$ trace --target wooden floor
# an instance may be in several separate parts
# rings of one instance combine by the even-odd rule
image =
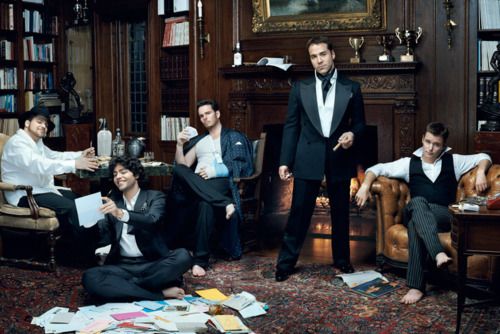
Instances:
[[[353,265],[366,264],[375,264],[375,217],[371,215],[357,215],[353,214],[350,220],[350,240],[351,261]],[[329,216],[321,215],[315,215],[312,220],[311,225],[310,232],[301,251],[300,261],[307,263],[332,264],[330,229],[329,231],[330,220]],[[263,222],[267,223],[265,233],[260,234],[261,237],[258,249],[249,253],[253,255],[276,258],[280,248],[284,227],[286,224],[286,216],[280,216],[267,217]],[[271,219],[272,223],[268,223]]]

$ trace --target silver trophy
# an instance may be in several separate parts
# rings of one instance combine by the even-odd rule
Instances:
[[[401,62],[411,62],[415,61],[414,50],[416,45],[423,32],[422,28],[420,27],[417,28],[417,31],[411,30],[407,30],[401,31],[399,27],[395,29],[395,34],[401,44],[406,43],[406,54],[400,56]]]
[[[350,63],[360,63],[364,61],[361,59],[360,52],[359,52],[364,43],[364,37],[360,37],[352,38],[354,37],[349,37],[349,43],[351,47],[355,50],[355,56],[351,58],[350,59]]]
[[[378,56],[378,61],[381,62],[393,62],[394,58],[391,54],[390,50],[392,49],[394,40],[394,36],[391,34],[387,34],[383,35],[379,35],[375,37],[379,45],[383,47],[383,54]]]

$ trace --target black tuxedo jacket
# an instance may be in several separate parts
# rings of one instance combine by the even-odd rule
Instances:
[[[354,143],[360,137],[365,127],[364,106],[360,86],[357,82],[352,81],[338,74],[335,89],[335,102],[330,133],[328,139],[323,136],[316,98],[316,80],[315,76],[304,80],[295,82],[292,87],[289,98],[287,117],[284,127],[280,161],[280,165],[287,165],[296,178],[315,180],[322,180],[324,175],[328,175],[333,181],[337,181],[349,179],[355,175],[356,155],[354,147],[345,150],[341,148],[334,152],[333,148],[337,143],[339,137],[345,132],[350,131],[354,132]],[[327,159],[329,159],[329,170],[325,170]]]
[[[135,235],[136,241],[139,248],[146,259],[153,261],[168,255],[169,250],[163,236],[162,230],[164,222],[165,212],[165,196],[162,192],[153,190],[140,190],[138,198],[132,211],[128,210],[130,219],[127,223],[123,223],[110,214],[106,215],[105,219],[99,222],[99,228],[101,235],[101,245],[111,244],[111,249],[109,254],[106,259],[106,264],[111,264],[116,262],[120,257],[120,241],[122,230],[131,227],[129,233]],[[126,210],[126,206],[121,193],[111,197],[115,202],[118,207]]]

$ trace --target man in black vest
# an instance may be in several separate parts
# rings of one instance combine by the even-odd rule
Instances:
[[[400,301],[405,304],[412,304],[417,302],[424,296],[425,288],[424,268],[427,253],[434,259],[438,268],[443,266],[450,262],[451,258],[445,253],[438,237],[439,232],[449,231],[451,216],[447,207],[456,200],[456,192],[458,181],[462,175],[474,167],[479,165],[475,183],[475,190],[479,193],[487,189],[486,171],[492,163],[489,156],[483,153],[468,155],[450,154],[446,142],[449,132],[447,128],[441,123],[434,122],[427,125],[426,130],[422,138],[422,147],[416,150],[411,157],[402,158],[393,162],[377,164],[366,171],[365,179],[356,196],[357,205],[363,206],[369,197],[371,184],[379,176],[403,179],[409,184],[411,199],[405,209],[404,220],[408,229],[409,249],[409,255],[407,275],[407,284],[409,291]]]

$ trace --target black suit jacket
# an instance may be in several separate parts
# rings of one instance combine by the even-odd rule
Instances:
[[[294,83],[290,92],[287,116],[284,128],[280,161],[280,165],[285,165],[289,167],[296,178],[315,180],[321,180],[326,173],[332,180],[337,181],[349,179],[355,175],[356,155],[354,146],[347,150],[340,148],[334,152],[333,148],[337,143],[339,137],[345,132],[350,131],[354,132],[354,143],[361,135],[365,126],[364,106],[360,86],[357,82],[352,81],[338,74],[335,91],[335,102],[330,133],[328,138],[323,137],[316,98],[316,80],[315,76]],[[325,170],[326,159],[330,160],[330,170]]]
[[[141,190],[138,197],[133,210],[128,212],[130,217],[128,223],[123,223],[110,214],[106,215],[106,218],[98,223],[101,235],[101,245],[111,244],[111,249],[109,254],[106,259],[106,264],[111,264],[116,262],[120,257],[120,246],[119,244],[123,227],[127,229],[130,224],[131,229],[128,233],[135,235],[136,241],[139,248],[146,259],[153,261],[168,255],[169,250],[163,236],[162,230],[165,216],[165,196],[162,192],[153,190]],[[111,196],[118,207],[126,210],[126,206],[121,193],[119,193],[115,196]]]

